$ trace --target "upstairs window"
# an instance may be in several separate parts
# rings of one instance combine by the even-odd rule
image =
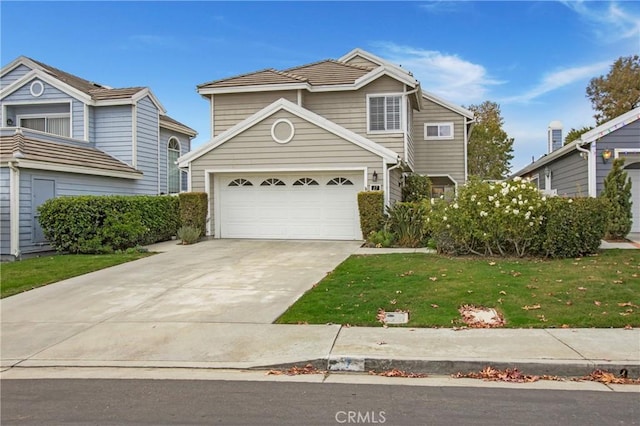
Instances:
[[[70,118],[68,115],[50,115],[46,116],[21,116],[19,122],[20,127],[26,128],[53,134],[65,137],[71,137]]]
[[[176,163],[180,155],[180,144],[177,139],[172,137],[168,142],[167,154],[168,162],[168,170],[167,174],[168,178],[168,193],[172,194],[180,192],[181,182],[181,176],[180,172]]]
[[[425,123],[424,128],[424,140],[454,139],[454,127],[452,122],[448,122],[446,123]]]
[[[402,96],[398,95],[370,95],[368,98],[368,130],[371,132],[380,132],[399,131],[402,129],[401,122],[401,104]]]

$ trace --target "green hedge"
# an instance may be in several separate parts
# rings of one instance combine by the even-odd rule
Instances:
[[[207,193],[201,192],[179,193],[180,215],[181,226],[192,227],[200,231],[200,235],[206,235],[206,223],[208,198]]]
[[[596,252],[601,244],[601,240],[605,234],[607,219],[607,202],[601,199],[591,198],[550,198],[544,205],[544,217],[540,239],[537,243],[537,253],[545,256],[561,258],[582,256]]]
[[[106,253],[170,239],[176,232],[179,226],[179,202],[176,197],[168,196],[71,196],[50,199],[39,207],[40,223],[46,238],[55,250],[62,252],[75,253]]]
[[[384,221],[384,196],[382,191],[367,191],[358,193],[358,205],[360,217],[360,223],[362,232],[365,239],[373,232],[376,232],[381,229]]]

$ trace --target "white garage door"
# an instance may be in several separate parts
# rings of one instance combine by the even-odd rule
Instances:
[[[217,181],[220,222],[220,238],[305,239],[323,239],[356,240],[362,239],[360,228],[357,201],[357,193],[363,190],[363,172],[296,172],[298,173],[234,174],[219,174],[214,177]]]
[[[631,179],[632,185],[632,220],[633,220],[631,232],[640,232],[640,169],[627,169],[626,171]]]

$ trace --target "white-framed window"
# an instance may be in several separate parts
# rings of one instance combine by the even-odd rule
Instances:
[[[367,95],[367,110],[368,132],[396,132],[402,130],[402,95],[393,94],[395,95]]]
[[[171,137],[168,142],[167,149],[168,169],[167,167],[168,189],[168,193],[171,194],[179,193],[181,186],[181,174],[176,162],[180,155],[180,143],[177,138]]]
[[[424,123],[424,139],[429,140],[454,139],[454,126],[452,122],[443,122],[441,123]]]
[[[18,117],[20,127],[26,128],[53,134],[65,137],[71,137],[71,133],[70,118],[69,114],[50,114],[48,115],[22,115]]]

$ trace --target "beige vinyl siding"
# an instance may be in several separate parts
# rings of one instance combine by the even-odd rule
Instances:
[[[296,169],[296,170],[341,168],[346,169],[361,169],[366,166],[368,173],[368,182],[372,182],[372,175],[375,170],[378,175],[378,184],[383,185],[383,161],[379,156],[355,145],[286,111],[279,111],[209,152],[194,160],[191,164],[192,191],[205,191],[205,172],[209,170],[222,169],[226,171],[241,170],[254,170],[258,171]],[[276,143],[271,136],[271,128],[274,122],[282,118],[290,120],[295,128],[295,135],[289,143],[283,144]],[[210,212],[214,211],[213,206],[212,183],[210,187]],[[213,217],[210,229],[214,229]]]
[[[405,85],[387,76],[382,76],[364,87],[356,91],[319,92],[305,93],[302,106],[345,128],[361,135],[391,150],[404,157],[404,136],[401,132],[386,134],[367,134],[367,94],[402,93]]]
[[[390,205],[393,205],[395,202],[402,201],[401,185],[402,181],[402,172],[398,169],[394,169],[389,171],[389,199]]]
[[[414,168],[415,172],[420,174],[437,175],[448,174],[460,184],[465,184],[465,166],[464,117],[430,100],[423,98],[423,107],[421,111],[414,111],[413,124]],[[454,122],[454,139],[436,140],[424,140],[424,123],[441,123],[443,122]]]
[[[214,94],[214,137],[279,99],[284,98],[292,102],[297,103],[297,90],[289,91],[278,91],[224,94]]]

